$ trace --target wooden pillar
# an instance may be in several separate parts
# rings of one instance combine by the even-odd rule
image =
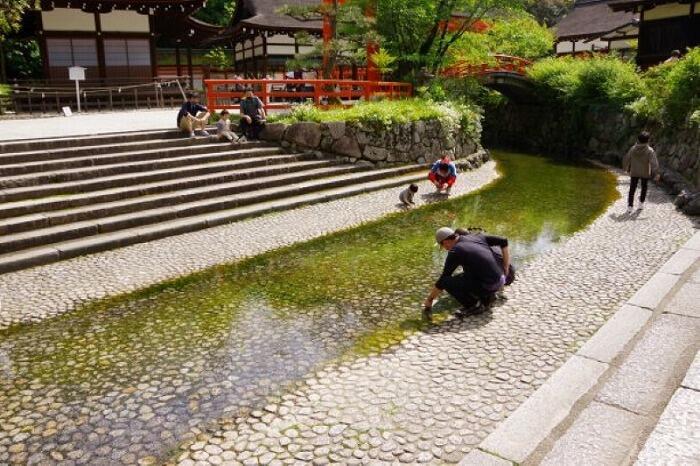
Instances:
[[[102,34],[100,13],[95,11],[94,16],[95,21],[96,41],[97,52],[98,66],[98,74],[101,81],[106,82],[107,75],[106,70],[106,62],[105,55],[104,40]]]
[[[263,42],[263,63],[262,65],[263,77],[267,77],[268,71],[268,61],[267,56],[268,58],[267,49],[267,38],[265,34],[263,32],[262,36]]]
[[[151,63],[152,77],[157,79],[158,75],[157,52],[156,48],[155,31],[155,17],[149,14],[149,39],[151,59]]]
[[[190,45],[188,45],[187,50],[187,64],[189,77],[190,87],[192,89],[194,89],[194,75],[193,77],[194,71],[192,61],[192,50]]]
[[[4,45],[4,41],[0,41],[0,82],[5,83],[7,83],[7,76],[6,65]]]
[[[178,40],[177,39],[175,51],[176,65],[176,73],[178,77],[182,76],[181,64],[180,49],[180,41]]]

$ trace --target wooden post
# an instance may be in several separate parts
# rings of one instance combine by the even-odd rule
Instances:
[[[98,64],[98,73],[101,81],[105,84],[107,75],[106,72],[106,62],[104,44],[104,40],[102,35],[101,24],[101,18],[99,12],[94,12],[95,21],[96,37],[96,41]]]
[[[188,71],[190,83],[190,88],[194,90],[194,73],[192,61],[192,51],[191,46],[188,45],[187,50],[187,61]]]
[[[176,44],[175,52],[176,64],[176,73],[178,77],[178,78],[182,76],[181,65],[180,50],[179,39]]]

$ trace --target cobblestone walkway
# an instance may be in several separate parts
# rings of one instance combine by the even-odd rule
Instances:
[[[0,329],[19,323],[36,322],[72,309],[80,303],[133,290],[222,263],[229,262],[361,224],[398,210],[398,193],[400,189],[394,188],[310,206],[181,235],[8,274],[0,275]],[[455,195],[464,194],[483,186],[497,177],[495,162],[489,162],[476,170],[462,173],[454,190]],[[421,183],[417,203],[423,202],[421,195],[430,192],[429,182]]]
[[[452,320],[409,338],[394,350],[344,363],[332,364],[305,378],[303,386],[245,417],[223,420],[205,432],[195,429],[191,432],[192,440],[174,457],[181,466],[200,464],[309,464],[456,463],[525,400],[607,320],[693,232],[692,221],[675,211],[669,197],[653,187],[645,211],[631,215],[624,214],[625,202],[621,199],[588,228],[531,262],[508,292],[509,300],[490,314],[460,322]],[[627,179],[619,179],[618,188],[626,193]]]

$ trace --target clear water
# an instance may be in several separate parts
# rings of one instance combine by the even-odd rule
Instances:
[[[330,361],[383,351],[424,327],[420,319],[420,305],[440,269],[445,255],[434,245],[433,232],[438,226],[478,226],[511,239],[515,264],[520,266],[594,220],[617,197],[613,175],[588,165],[573,165],[522,154],[495,153],[503,177],[474,194],[388,217],[364,226],[148,288],[143,291],[95,303],[50,321],[0,332],[0,445],[23,444],[24,450],[8,455],[7,461],[25,460],[32,455],[53,460],[79,454],[84,464],[131,463],[146,455],[166,456],[190,428],[217,418],[242,414],[296,383],[307,373]]]

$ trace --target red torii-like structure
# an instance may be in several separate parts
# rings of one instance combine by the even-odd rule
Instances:
[[[514,56],[502,54],[496,54],[492,55],[496,63],[475,64],[464,62],[459,62],[441,71],[441,76],[452,77],[484,76],[497,73],[508,73],[522,76],[526,76],[526,70],[531,64],[529,60]]]

